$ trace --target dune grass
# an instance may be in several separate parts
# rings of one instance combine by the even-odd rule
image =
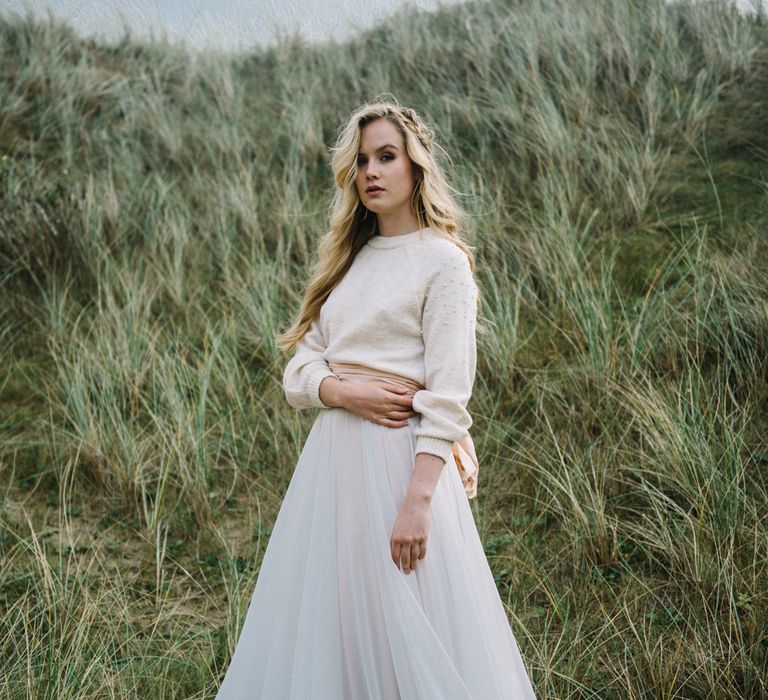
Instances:
[[[540,698],[759,698],[768,695],[768,137],[768,34],[764,16],[741,17],[722,3],[527,0],[517,4],[490,0],[425,14],[406,10],[351,42],[311,46],[292,36],[258,54],[227,57],[126,40],[112,47],[78,39],[69,27],[6,16],[0,20],[0,419],[0,694],[3,698],[212,697],[233,650],[281,498],[314,415],[288,408],[279,385],[285,358],[273,340],[296,309],[316,238],[325,229],[331,183],[327,152],[344,117],[361,101],[387,91],[424,114],[438,129],[458,198],[472,218],[465,236],[476,248],[483,305],[477,383],[470,407],[484,471],[473,510],[502,599]]]

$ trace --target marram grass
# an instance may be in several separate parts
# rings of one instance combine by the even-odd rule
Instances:
[[[768,695],[768,374],[768,134],[768,35],[764,16],[742,17],[723,3],[528,0],[512,4],[493,0],[422,14],[409,9],[353,41],[310,46],[291,36],[263,53],[226,57],[125,40],[114,47],[78,39],[68,27],[5,16],[0,23],[0,469],[4,475],[0,516],[0,698],[211,698],[234,648],[268,537],[312,417],[288,408],[279,383],[285,360],[273,340],[296,309],[315,243],[326,224],[331,183],[327,154],[342,120],[360,101],[388,91],[435,123],[450,160],[443,159],[472,225],[464,234],[476,248],[483,305],[473,431],[485,468],[473,510],[500,593],[540,698],[760,698]]]

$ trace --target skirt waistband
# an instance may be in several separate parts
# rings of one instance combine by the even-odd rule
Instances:
[[[341,363],[329,362],[329,369],[340,379],[350,381],[362,381],[379,380],[388,382],[398,385],[407,389],[410,395],[427,388],[419,382],[397,374],[355,363]],[[468,498],[476,497],[479,465],[471,435],[467,435],[466,439],[459,441],[454,441],[452,445],[452,453],[466,493]]]
[[[398,374],[372,368],[364,365],[353,363],[341,363],[329,362],[329,367],[334,374],[341,379],[356,381],[354,380],[363,381],[376,379],[390,382],[409,389],[410,393],[414,393],[427,388],[419,382]]]

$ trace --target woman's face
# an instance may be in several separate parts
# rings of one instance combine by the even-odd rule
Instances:
[[[359,197],[366,208],[378,215],[390,216],[409,215],[410,201],[414,186],[414,181],[411,161],[406,151],[403,136],[389,120],[381,118],[368,124],[362,129],[360,150],[358,154],[358,170],[355,183]],[[375,191],[370,191],[371,187],[379,188]]]

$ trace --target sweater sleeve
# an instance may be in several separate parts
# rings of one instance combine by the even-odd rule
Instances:
[[[307,408],[329,408],[322,401],[319,394],[320,384],[324,378],[333,374],[324,357],[326,345],[318,319],[316,318],[300,341],[293,356],[286,365],[283,375],[282,386],[288,402],[291,406],[298,409]]]
[[[465,439],[473,420],[466,408],[471,395],[476,369],[476,330],[478,290],[466,255],[456,246],[438,267],[428,283],[422,316],[422,331],[424,344],[425,388],[413,394],[412,408],[422,416],[416,431],[416,454],[422,452],[439,456],[447,463],[453,441]]]

